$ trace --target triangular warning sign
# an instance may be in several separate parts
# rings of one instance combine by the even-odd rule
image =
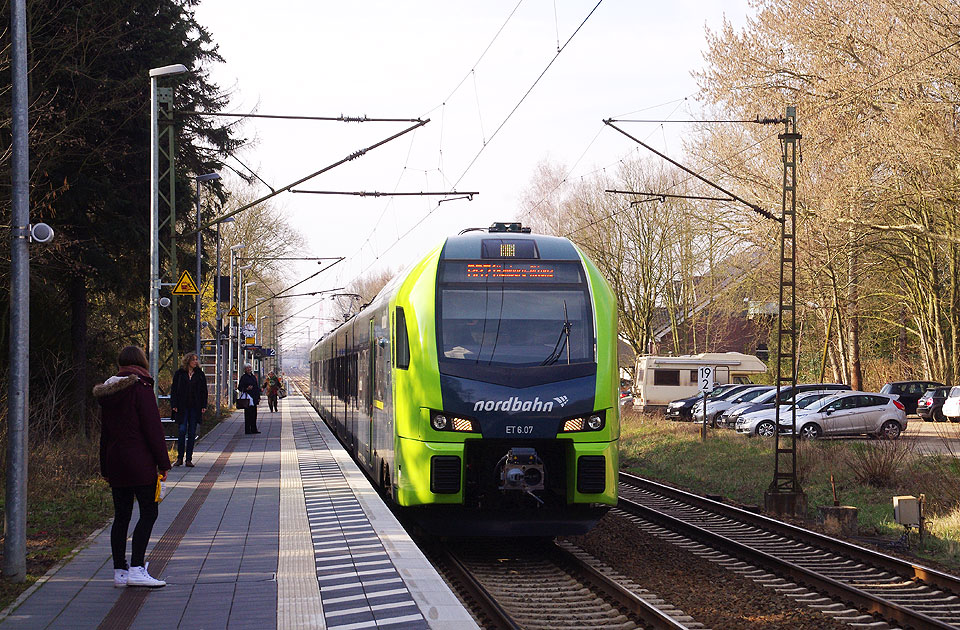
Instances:
[[[199,291],[195,283],[187,270],[184,270],[181,274],[177,283],[172,292],[175,295],[198,295]]]
[[[254,314],[248,314],[247,318],[246,319],[246,323],[251,323],[249,324],[255,323],[255,319],[253,315]]]
[[[227,315],[229,317],[238,317],[241,315],[235,305],[230,310]]]
[[[173,295],[199,295],[200,291],[197,287],[197,285],[190,276],[190,272],[184,269],[177,281],[177,286],[173,287]]]

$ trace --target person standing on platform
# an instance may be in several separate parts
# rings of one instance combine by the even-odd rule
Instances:
[[[268,405],[270,412],[274,412],[278,411],[278,399],[280,390],[283,386],[282,380],[272,371],[270,371],[263,385],[263,387],[266,391],[268,399]]]
[[[195,443],[197,429],[208,402],[208,391],[206,377],[199,365],[199,356],[195,353],[188,353],[182,358],[181,367],[174,373],[171,389],[171,409],[178,424],[178,455],[174,466],[183,465],[185,456],[187,467],[193,467],[192,457]]]
[[[245,394],[250,397],[250,403],[244,408],[245,434],[257,434],[261,432],[257,429],[257,409],[261,396],[261,390],[259,382],[257,378],[252,372],[252,368],[251,364],[245,364],[244,369],[244,374],[240,377],[237,388],[241,394]]]
[[[115,587],[138,586],[156,588],[165,586],[166,582],[150,576],[145,558],[147,545],[158,514],[156,495],[158,480],[166,479],[170,463],[148,363],[144,350],[135,346],[127,346],[118,354],[118,373],[93,388],[93,394],[101,406],[102,422],[100,442],[100,471],[111,487],[115,513],[111,534],[111,543],[114,568],[114,583]],[[126,563],[126,540],[135,498],[139,507],[139,519],[133,532],[132,543],[131,568]]]

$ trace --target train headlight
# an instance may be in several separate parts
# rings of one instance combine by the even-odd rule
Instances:
[[[440,431],[471,432],[478,432],[477,426],[473,420],[467,418],[449,415],[443,412],[432,412],[430,423],[433,430]]]
[[[588,431],[596,431],[602,429],[605,425],[603,412],[598,412],[585,417],[577,417],[568,419],[564,421],[561,430],[564,433]]]

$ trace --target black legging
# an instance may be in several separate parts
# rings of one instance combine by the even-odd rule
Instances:
[[[154,501],[156,489],[155,483],[141,486],[117,487],[112,488],[115,513],[114,521],[111,531],[111,545],[115,569],[127,569],[125,552],[127,533],[132,514],[134,498],[136,498],[139,508],[140,515],[132,536],[132,545],[131,566],[144,566],[145,552],[153,527],[158,515],[158,504]]]
[[[248,407],[244,408],[245,433],[249,434],[257,432],[257,407],[251,403]]]

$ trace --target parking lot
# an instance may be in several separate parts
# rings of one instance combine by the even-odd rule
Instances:
[[[919,451],[928,454],[960,454],[960,423],[940,422],[924,422],[916,417],[911,416],[906,430],[901,438],[914,441]]]

